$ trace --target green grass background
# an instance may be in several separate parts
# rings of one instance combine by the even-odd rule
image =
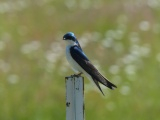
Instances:
[[[160,120],[160,113],[160,63],[160,0],[56,0],[1,0],[0,3],[0,120],[65,120],[65,82],[64,77],[73,74],[65,58],[65,45],[62,39],[63,35],[69,31],[74,32],[82,45],[85,52],[90,59],[105,76],[119,87],[113,91],[103,87],[106,96],[104,98],[89,81],[85,77],[85,116],[86,120]]]

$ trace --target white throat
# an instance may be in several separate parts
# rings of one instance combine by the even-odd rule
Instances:
[[[67,46],[72,46],[77,45],[77,43],[71,40],[65,40]]]

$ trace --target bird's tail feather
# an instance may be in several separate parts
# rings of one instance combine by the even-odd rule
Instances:
[[[117,88],[117,86],[112,83],[106,78],[98,72],[91,77],[95,79],[96,79],[96,80],[105,86],[111,89]]]
[[[92,78],[95,84],[101,92],[103,94],[104,96],[104,94],[97,80],[93,77]]]
[[[105,83],[107,84],[103,84],[102,82],[102,84],[111,89],[117,88],[117,86],[112,83],[106,78],[102,75],[100,74],[106,82]]]

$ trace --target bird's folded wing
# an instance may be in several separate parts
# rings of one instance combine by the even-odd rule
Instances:
[[[101,83],[105,85],[107,84],[105,79],[103,77],[93,65],[89,60],[82,50],[79,49],[78,46],[74,46],[72,47],[71,47],[70,51],[71,55],[76,62],[90,75],[92,76]]]
[[[90,77],[95,78],[92,80],[96,80],[102,84],[110,88],[110,89],[114,89],[111,87],[117,87],[106,79],[108,78],[106,78],[102,75],[99,73],[99,72],[93,65],[89,60],[82,50],[77,46],[74,46],[70,48],[70,52],[72,57],[85,71],[90,75],[92,76]]]
[[[77,46],[74,46],[70,48],[70,52],[72,57],[84,70],[90,74],[94,72],[92,71],[97,71],[97,69],[92,65],[87,57],[81,49]]]

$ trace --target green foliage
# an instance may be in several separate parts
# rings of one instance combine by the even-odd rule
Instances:
[[[48,0],[6,0],[0,2],[0,112],[0,120],[60,120],[65,119],[65,84],[64,77],[73,74],[65,58],[65,45],[62,39],[63,34],[69,31],[74,32],[82,45],[85,52],[90,59],[105,76],[119,87],[113,91],[103,88],[105,94],[104,98],[96,89],[85,77],[85,115],[87,120],[135,120],[158,120],[160,117],[159,113],[160,105],[159,89],[160,87],[160,43],[159,38],[160,30],[159,15],[160,11],[159,2],[155,3],[150,0],[146,1],[129,1],[125,0],[119,1],[103,0],[99,1],[95,0],[84,0],[80,1],[68,0],[60,0],[56,1]]]

